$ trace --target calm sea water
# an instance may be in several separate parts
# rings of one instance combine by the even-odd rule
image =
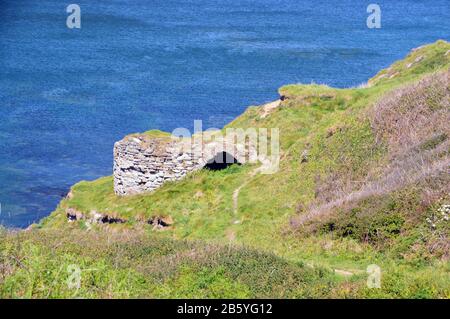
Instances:
[[[277,98],[277,88],[284,84],[317,82],[342,87],[358,85],[395,60],[404,56],[411,48],[443,38],[449,40],[450,31],[450,0],[421,1],[405,0],[377,1],[382,10],[382,29],[376,30],[366,28],[366,9],[370,1],[240,0],[165,0],[49,1],[1,0],[0,9],[0,223],[14,227],[25,227],[50,213],[72,184],[78,181],[111,174],[113,143],[129,133],[153,129],[172,130],[178,127],[192,128],[194,119],[204,120],[204,128],[223,126],[250,105],[260,104]],[[66,28],[66,5],[76,2],[81,8],[82,28],[78,30]]]

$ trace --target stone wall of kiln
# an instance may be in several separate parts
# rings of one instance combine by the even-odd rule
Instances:
[[[168,141],[164,138],[147,139],[140,137],[130,137],[116,143],[114,149],[114,187],[116,195],[130,195],[153,191],[162,185],[165,181],[172,180],[179,180],[189,172],[194,170],[199,167],[200,163],[198,159],[195,159],[192,153],[183,153],[173,152],[176,146],[174,142]]]
[[[193,139],[189,139],[182,142],[172,139],[169,137],[153,138],[143,135],[137,135],[128,137],[116,143],[114,149],[114,189],[116,194],[122,196],[139,194],[152,191],[158,188],[168,181],[174,181],[182,179],[188,173],[202,168],[220,152],[226,152],[232,156],[241,163],[245,163],[247,159],[248,149],[242,146],[224,142],[211,142],[206,144],[197,142]]]

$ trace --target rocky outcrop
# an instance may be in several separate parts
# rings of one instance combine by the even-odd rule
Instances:
[[[147,221],[148,224],[153,226],[153,229],[164,229],[169,227],[174,223],[172,217],[170,216],[165,216],[167,217],[161,216],[154,216]]]
[[[85,220],[91,223],[104,224],[110,224],[125,223],[125,220],[116,216],[118,214],[113,214],[113,216],[106,214],[100,213],[94,210],[90,212],[87,216],[81,212],[73,208],[66,208],[66,216],[69,222],[73,222],[81,220]]]
[[[84,219],[84,215],[83,213],[78,211],[75,209],[71,208],[67,208],[66,211],[66,216],[69,222],[70,221],[74,221]]]

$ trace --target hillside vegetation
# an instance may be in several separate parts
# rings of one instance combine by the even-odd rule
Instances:
[[[270,175],[258,174],[257,165],[233,165],[222,171],[201,170],[189,175],[182,181],[168,183],[153,193],[120,198],[114,194],[112,177],[78,183],[50,216],[25,232],[0,231],[0,297],[97,297],[240,298],[320,298],[358,297],[419,298],[450,298],[450,138],[450,43],[443,41],[438,42],[414,50],[403,60],[395,63],[358,88],[337,89],[322,85],[289,85],[278,89],[282,100],[278,106],[252,106],[224,128],[280,128],[281,159],[279,172]],[[119,223],[93,223],[85,219],[68,222],[67,212],[78,212],[86,216],[96,211]],[[373,263],[381,268],[381,288],[368,288],[366,268]],[[82,270],[80,289],[70,288],[67,282],[73,264]],[[169,222],[163,225],[148,223],[157,217]]]

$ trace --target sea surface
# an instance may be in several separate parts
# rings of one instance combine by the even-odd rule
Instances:
[[[193,120],[203,120],[203,128],[221,127],[245,110],[247,106],[260,104],[277,98],[277,88],[288,83],[322,83],[338,87],[357,86],[409,52],[412,48],[441,39],[450,40],[450,0],[418,1],[413,0],[375,1],[381,8],[381,29],[370,29],[366,27],[367,7],[373,1],[237,0],[91,0],[42,0],[36,1],[0,0],[0,223],[9,227],[25,227],[49,214],[74,183],[112,174],[112,145],[126,134],[154,129],[170,131],[179,127],[193,128]],[[66,25],[66,7],[73,2],[81,7],[81,29],[69,29]]]

